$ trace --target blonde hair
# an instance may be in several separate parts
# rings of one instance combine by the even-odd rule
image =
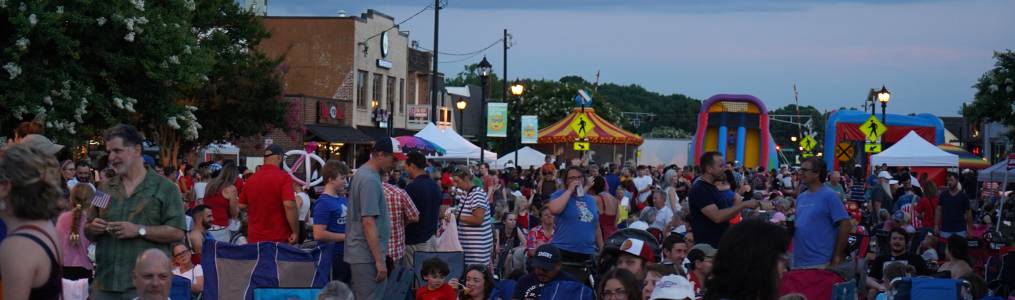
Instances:
[[[41,151],[22,144],[17,144],[7,148],[0,159],[0,182],[9,182],[12,186],[7,200],[15,217],[26,220],[47,220],[52,219],[60,213],[59,203],[63,193],[63,182],[58,161],[51,155],[46,154]]]
[[[69,239],[73,246],[78,246],[80,242],[80,237],[78,233],[81,220],[85,211],[89,211],[92,206],[91,201],[95,195],[95,191],[90,185],[82,183],[83,184],[78,184],[71,190],[69,199],[73,216],[71,226]]]

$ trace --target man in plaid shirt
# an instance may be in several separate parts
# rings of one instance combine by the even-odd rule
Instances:
[[[419,212],[410,198],[406,191],[394,185],[382,181],[383,190],[389,212],[390,213],[391,233],[387,248],[387,256],[397,263],[405,263],[402,259],[405,253],[405,225],[411,223],[415,223],[419,221]],[[382,178],[388,174],[381,174]]]

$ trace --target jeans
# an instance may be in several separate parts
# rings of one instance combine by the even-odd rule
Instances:
[[[952,232],[940,231],[940,233],[941,237],[946,239],[952,235],[957,235],[962,237],[966,239],[967,235],[966,231],[960,231]]]

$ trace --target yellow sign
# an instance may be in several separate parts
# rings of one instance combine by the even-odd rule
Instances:
[[[584,112],[579,114],[574,118],[569,127],[574,130],[579,138],[585,138],[592,130],[595,126],[589,119]]]
[[[805,136],[800,142],[800,146],[802,147],[804,151],[808,152],[814,148],[817,144],[817,142],[810,136]]]
[[[802,155],[803,158],[808,158],[813,157],[813,154],[810,152],[803,152]]]
[[[879,153],[881,152],[882,144],[880,143],[866,143],[864,148],[866,153]]]
[[[577,151],[588,151],[590,148],[590,144],[587,142],[576,142],[573,144],[574,148],[573,149]]]
[[[887,129],[885,125],[879,121],[876,117],[872,115],[872,116],[859,126],[860,131],[864,133],[868,141],[873,142],[877,142]]]
[[[835,151],[835,157],[840,161],[844,161],[844,162],[852,160],[855,152],[852,143],[846,142],[842,142],[837,145]]]

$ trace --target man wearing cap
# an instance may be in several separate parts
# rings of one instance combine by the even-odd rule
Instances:
[[[674,300],[695,299],[694,285],[684,277],[677,275],[666,275],[657,282],[651,295],[647,295],[652,300],[672,299]]]
[[[620,248],[621,252],[616,264],[617,268],[629,271],[637,277],[639,281],[644,280],[647,266],[655,262],[654,253],[650,245],[639,239],[628,238],[622,243]]]
[[[264,149],[264,163],[250,179],[247,186],[240,194],[239,201],[239,208],[248,210],[248,231],[247,235],[248,243],[252,244],[263,241],[272,242],[296,243],[298,233],[297,209],[291,176],[279,167],[284,151],[281,146],[274,144]]]
[[[698,298],[704,295],[703,287],[712,270],[713,259],[717,251],[715,248],[707,244],[697,244],[692,249],[687,256],[690,262],[688,269],[692,271],[688,273],[689,280],[694,284],[694,291]]]
[[[513,294],[513,299],[539,299],[541,294],[541,289],[545,286],[553,282],[562,281],[577,281],[565,272],[561,272],[561,255],[559,249],[555,246],[551,244],[545,244],[537,248],[535,254],[528,262],[532,272],[523,276],[519,279]]]
[[[889,181],[894,179],[888,171],[880,171],[877,176],[878,184],[873,187],[871,197],[874,207],[874,211],[880,211],[881,207],[887,209],[891,212],[893,212],[894,204],[889,183]]]
[[[64,148],[64,146],[54,143],[49,139],[42,135],[38,134],[28,134],[21,138],[17,143],[24,144],[32,148],[37,149],[47,154],[54,156]]]
[[[344,261],[350,264],[352,281],[351,286],[356,299],[382,299],[388,272],[385,256],[391,231],[390,215],[381,180],[380,173],[391,169],[397,160],[405,159],[401,153],[396,153],[392,138],[385,136],[376,140],[368,161],[357,169],[351,181],[350,188]]]

